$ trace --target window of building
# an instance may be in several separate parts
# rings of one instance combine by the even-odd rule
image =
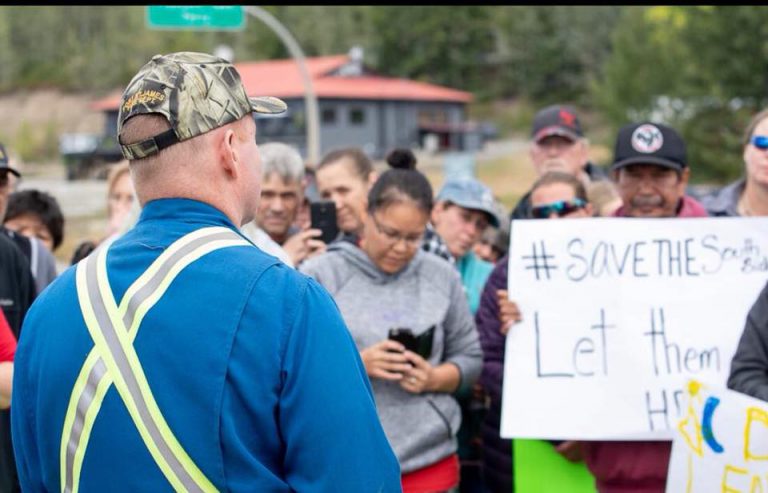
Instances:
[[[349,120],[351,125],[363,125],[365,122],[365,109],[357,107],[359,108],[354,108],[350,109],[349,116]]]
[[[321,118],[323,124],[327,124],[332,125],[336,123],[336,108],[323,108]]]
[[[448,123],[448,115],[446,110],[442,109],[419,109],[417,119],[420,124],[441,123]]]

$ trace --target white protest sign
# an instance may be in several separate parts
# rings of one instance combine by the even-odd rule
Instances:
[[[768,492],[768,403],[721,387],[710,387],[698,381],[691,381],[686,390],[683,415],[675,428],[666,492]]]
[[[715,218],[665,219],[591,218],[566,220],[521,220],[512,223],[509,268],[509,294],[521,309],[522,321],[514,325],[507,337],[503,386],[501,436],[508,438],[600,439],[671,439],[671,430],[682,406],[682,388],[689,377],[724,384],[748,312],[768,278],[768,218]]]

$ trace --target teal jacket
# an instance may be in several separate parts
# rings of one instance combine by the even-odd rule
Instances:
[[[468,299],[471,312],[474,315],[477,311],[484,286],[494,267],[494,265],[479,258],[470,250],[470,251],[456,261],[456,267],[460,274],[466,295]]]

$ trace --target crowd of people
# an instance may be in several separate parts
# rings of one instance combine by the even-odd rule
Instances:
[[[505,339],[522,315],[510,296],[508,275],[510,224],[522,220],[599,217],[654,218],[768,215],[768,109],[756,115],[745,130],[743,178],[703,197],[691,196],[688,184],[692,169],[683,139],[674,128],[659,122],[629,122],[617,132],[612,163],[605,169],[591,162],[589,142],[574,107],[558,104],[541,109],[533,119],[528,149],[536,180],[509,212],[479,178],[448,178],[435,193],[411,149],[393,149],[386,158],[389,169],[380,173],[360,147],[333,149],[317,163],[305,163],[297,149],[281,142],[260,143],[252,113],[281,113],[287,107],[278,98],[248,98],[232,64],[202,53],[181,52],[152,58],[124,90],[117,130],[124,159],[108,175],[108,223],[102,236],[81,242],[66,271],[57,276],[52,254],[62,243],[65,220],[55,198],[40,190],[13,190],[20,175],[0,145],[0,409],[0,491],[102,490],[119,491],[383,491],[487,493],[515,491],[520,450],[500,434]],[[665,491],[670,441],[544,441],[554,454],[585,466],[600,493]],[[768,286],[750,312],[728,386],[768,401],[768,304]],[[327,243],[310,217],[310,206],[321,201],[334,203],[338,236]]]

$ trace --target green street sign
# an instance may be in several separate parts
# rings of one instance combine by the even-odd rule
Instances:
[[[147,26],[151,29],[172,30],[242,30],[245,26],[246,20],[242,6],[146,6],[146,13]]]

